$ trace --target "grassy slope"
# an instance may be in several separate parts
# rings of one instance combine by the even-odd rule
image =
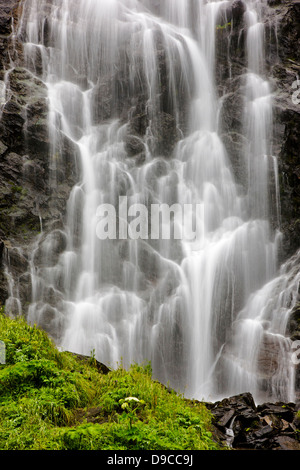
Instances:
[[[6,365],[0,365],[0,450],[63,450],[67,449],[86,450],[126,450],[204,450],[217,449],[217,445],[213,442],[210,431],[210,415],[203,404],[184,400],[174,392],[170,392],[162,385],[152,380],[150,367],[132,366],[129,371],[120,368],[107,374],[99,373],[92,358],[88,361],[81,361],[70,353],[58,351],[44,331],[34,327],[30,327],[22,318],[13,320],[0,313],[0,339],[6,343]],[[122,402],[127,397],[137,397],[141,402],[134,401]]]

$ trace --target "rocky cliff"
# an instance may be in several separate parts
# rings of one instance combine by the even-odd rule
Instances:
[[[266,46],[265,55],[267,75],[272,84],[274,120],[273,153],[278,159],[280,190],[281,212],[280,228],[283,233],[281,260],[290,257],[299,247],[299,208],[300,200],[299,171],[300,167],[299,152],[300,86],[299,78],[300,12],[300,2],[296,0],[269,0],[265,23]],[[220,96],[223,96],[222,116],[223,138],[232,161],[238,180],[243,181],[244,169],[239,157],[243,139],[241,135],[242,115],[242,98],[240,94],[241,84],[245,70],[245,30],[244,17],[245,5],[242,0],[236,0],[231,3],[230,8],[226,7],[216,31],[217,39],[217,80],[219,87]]]
[[[60,144],[62,158],[55,162],[50,159],[50,145],[48,129],[48,108],[46,87],[40,78],[24,67],[24,62],[21,38],[16,34],[22,14],[22,2],[10,0],[0,1],[0,24],[1,28],[0,45],[0,97],[1,101],[0,124],[0,248],[1,255],[0,288],[0,303],[4,303],[9,295],[20,297],[21,301],[26,304],[30,297],[31,287],[28,273],[28,253],[31,249],[31,245],[40,231],[61,226],[70,190],[76,179],[76,148],[62,136]],[[9,264],[12,279],[5,272],[5,268]],[[55,163],[55,181],[52,176]],[[18,304],[11,307],[18,308]]]

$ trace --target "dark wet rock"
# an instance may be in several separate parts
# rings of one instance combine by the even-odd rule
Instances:
[[[0,218],[2,235],[5,237],[10,237],[21,242],[25,242],[40,230],[40,222],[38,208],[38,204],[42,203],[42,199],[38,198],[38,194],[36,190],[32,192],[32,186],[22,181],[23,167],[27,159],[15,153],[6,153],[4,157],[0,160],[0,205],[1,209]]]
[[[46,88],[44,84],[25,69],[17,66],[7,74],[6,94],[8,99],[4,107],[0,125],[1,139],[0,180],[0,225],[4,236],[20,246],[27,245],[39,231],[41,227],[40,210],[49,198],[47,194],[47,180],[48,174],[47,161],[49,140],[46,121],[47,109]]]
[[[244,18],[244,14],[246,6],[245,2],[241,0],[236,0],[228,4],[225,4],[223,9],[221,9],[220,17],[217,21],[216,32],[216,79],[222,93],[232,89],[231,80],[241,76],[246,70],[245,29]]]
[[[144,152],[145,148],[145,146],[141,138],[137,136],[131,135],[127,135],[125,139],[125,149],[130,156],[135,156],[140,154]]]
[[[34,306],[36,318],[35,324],[40,328],[47,332],[48,335],[57,343],[61,340],[61,336],[65,326],[65,318],[59,310],[59,309],[48,304],[43,302],[37,302]]]
[[[17,2],[16,1],[10,2],[6,1],[4,7],[1,3],[0,6],[1,10],[0,21],[0,26],[1,34],[5,35],[9,35],[11,31],[12,11],[12,10],[14,6]]]
[[[7,253],[9,265],[14,268],[20,271],[20,273],[21,273],[27,270],[29,265],[28,264],[28,260],[24,255],[21,250],[15,247],[13,247],[8,249],[8,255]]]
[[[31,253],[31,244],[42,229],[46,230],[52,226],[54,220],[62,222],[71,189],[78,177],[80,170],[78,163],[79,152],[78,147],[65,136],[61,134],[61,139],[57,143],[57,151],[51,159],[49,141],[47,89],[43,82],[23,67],[19,66],[9,70],[6,76],[6,94],[7,100],[2,110],[2,117],[0,121],[0,132],[1,136],[0,155],[0,237],[23,250],[25,258],[28,249]],[[21,265],[17,266],[8,259],[8,267],[16,283],[15,289],[23,300],[29,301],[29,287],[22,282],[18,287],[18,278]],[[4,288],[6,276],[3,272],[1,277],[0,302],[4,303],[8,295],[8,290]],[[55,162],[55,178],[54,173]]]
[[[221,118],[222,125],[222,129],[225,135],[233,132],[238,135],[242,134],[243,128],[243,122],[244,118],[243,113],[243,103],[244,99],[240,91],[238,90],[236,91],[230,92],[222,97]]]
[[[134,133],[138,134],[140,136],[144,136],[146,132],[147,128],[149,124],[149,120],[146,109],[146,105],[142,98],[141,98],[139,99],[138,99],[130,113],[130,127]]]
[[[281,230],[283,234],[282,248],[279,261],[282,262],[291,256],[299,248],[299,233],[300,227],[299,210],[300,204],[299,151],[300,105],[297,100],[300,96],[300,82],[297,86],[297,79],[300,75],[299,53],[300,47],[300,2],[292,0],[268,0],[269,7],[265,8],[266,49],[265,53],[267,74],[271,79],[274,109],[274,132],[273,153],[277,158],[278,163],[281,206]],[[237,182],[241,184],[241,190],[247,176],[243,164],[243,154],[246,142],[242,136],[243,120],[242,111],[243,107],[242,94],[244,76],[247,71],[246,64],[245,48],[246,26],[244,22],[244,14],[246,2],[236,0],[227,3],[222,7],[216,30],[216,79],[221,101],[220,122],[222,138],[234,171]],[[274,193],[270,192],[270,202],[272,217],[272,226],[278,229],[279,222],[276,216]]]
[[[266,403],[262,405],[258,405],[257,410],[261,417],[268,416],[276,417],[280,419],[283,419],[288,422],[292,422],[294,418],[296,405],[291,403],[290,404],[280,403]]]
[[[34,264],[37,266],[55,266],[61,253],[65,250],[67,244],[67,240],[66,236],[64,232],[60,230],[54,230],[48,234],[43,237],[40,241],[38,247],[35,252],[34,257]]]
[[[49,141],[47,97],[45,85],[25,69],[19,67],[10,71],[7,77],[7,88],[9,98],[4,107],[0,127],[1,136],[0,155],[0,235],[8,247],[16,247],[23,252],[25,259],[31,251],[31,244],[42,229],[46,229],[51,226],[54,220],[62,222],[71,188],[78,177],[78,168],[77,164],[78,148],[63,135],[56,157],[56,180],[52,179],[51,160],[49,154]],[[8,248],[5,265],[14,279],[14,291],[26,303],[30,300],[31,286],[23,278],[19,279],[20,272],[24,267],[23,274],[29,269],[15,257],[13,250]],[[7,277],[2,266],[0,284],[0,302],[4,303],[8,296]],[[54,248],[58,256],[57,242]]]
[[[8,99],[3,109],[3,114],[0,123],[0,128],[2,139],[5,145],[9,146],[11,150],[18,152],[30,151],[33,155],[46,154],[47,156],[49,143],[49,135],[47,117],[48,113],[47,94],[46,86],[38,79],[25,69],[20,67],[16,67],[7,74],[7,88],[6,92]]]
[[[7,145],[18,150],[23,144],[23,128],[25,120],[22,114],[22,106],[18,103],[11,100],[7,101],[3,108],[2,113],[2,117],[0,127],[2,139]]]
[[[0,142],[0,157],[2,157],[8,149],[8,148],[1,140]]]
[[[300,137],[299,138],[300,110],[298,102],[300,83],[298,87],[296,81],[300,73],[300,57],[299,53],[300,47],[300,1],[283,0],[279,2],[270,2],[269,20],[266,24],[266,34],[270,39],[266,56],[269,64],[270,71],[273,81],[274,103],[274,154],[278,157],[281,201],[282,229],[284,237],[281,256],[286,258],[292,255],[299,247],[299,232],[300,182],[298,174]]]
[[[250,392],[227,398],[215,403],[206,404],[213,416],[213,425],[217,431],[214,434],[217,440],[223,444],[228,445],[234,449],[244,449],[263,450],[280,449],[284,450],[293,449],[299,449],[300,444],[299,439],[299,427],[298,406],[293,403],[285,403],[281,402],[256,405]]]
[[[21,14],[21,4],[20,0],[1,0],[0,5],[0,74],[0,79],[3,79],[4,71],[7,70],[11,60],[13,60],[17,58],[18,53],[21,53],[21,47],[17,40],[14,44],[11,40],[12,34],[12,27],[16,28]]]
[[[269,6],[276,6],[281,4],[282,2],[282,0],[267,0]]]
[[[180,138],[175,117],[169,113],[161,112],[156,116],[155,123],[155,145],[153,149],[154,153],[167,157],[171,156],[176,144]]]
[[[279,54],[288,58],[300,61],[300,4],[299,0],[283,0],[284,6],[279,6],[277,11],[280,16],[281,14],[280,21],[278,31],[278,39]]]
[[[244,14],[246,10],[246,5],[244,1],[242,0],[234,0],[232,4],[232,18],[233,24],[235,28],[239,28],[242,23],[243,23],[244,19]]]
[[[284,254],[291,255],[299,246],[299,232],[300,228],[299,211],[300,203],[299,152],[300,142],[299,138],[300,118],[300,111],[286,110],[281,113],[281,118],[284,123],[284,131],[279,163],[280,178],[281,198],[282,228],[285,236],[284,243]]]
[[[266,379],[271,378],[278,370],[278,368],[281,363],[281,358],[283,351],[285,351],[287,347],[286,343],[283,338],[272,335],[267,332],[263,332],[263,336],[261,341],[257,359],[260,376]]]
[[[31,273],[28,272],[24,272],[18,279],[18,288],[20,300],[22,304],[26,304],[26,302],[29,302],[31,297],[32,291],[32,278]]]
[[[289,319],[287,327],[287,333],[290,337],[292,341],[300,340],[300,303],[299,301],[293,309],[289,317]]]
[[[278,450],[295,450],[299,451],[300,449],[300,442],[295,439],[292,438],[287,436],[278,436],[278,437],[274,439],[274,445],[273,449]]]
[[[0,238],[0,302],[3,302],[3,300],[7,299],[8,295],[8,281],[5,270],[7,261],[7,251],[6,240],[4,240]]]
[[[217,424],[220,428],[224,428],[229,427],[233,417],[235,415],[235,411],[232,409],[227,410],[224,415],[222,413],[220,418],[217,422]],[[216,412],[215,417],[217,414]]]
[[[244,157],[243,157],[245,149],[246,141],[245,137],[237,132],[229,132],[221,135],[222,141],[229,156],[232,168],[236,181],[239,185],[240,191],[243,192],[245,191],[245,183],[247,180],[247,170]]]
[[[97,83],[93,90],[93,101],[94,105],[93,110],[93,117],[96,122],[106,121],[112,117],[113,111],[113,105],[114,103],[112,95],[113,83],[113,79],[110,77],[104,77],[101,81]]]

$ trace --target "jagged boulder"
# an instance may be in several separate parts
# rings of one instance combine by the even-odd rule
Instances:
[[[270,450],[300,450],[299,431],[299,405],[292,403],[267,403],[260,405],[256,405],[250,393],[243,393],[212,404],[208,402],[207,406],[210,410],[213,416],[213,422],[216,438],[225,445],[237,450],[241,449]]]

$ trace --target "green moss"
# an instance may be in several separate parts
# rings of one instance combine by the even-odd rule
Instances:
[[[230,27],[231,29],[231,22],[229,22],[227,23],[222,25],[218,25],[216,26],[216,30],[222,30],[226,29]]]
[[[17,193],[21,194],[22,193],[22,189],[24,189],[20,186],[19,186],[12,184],[11,187],[13,193]]]
[[[99,373],[96,362],[92,355],[91,361],[81,361],[73,354],[66,352],[59,352],[46,333],[38,328],[29,326],[23,318],[10,319],[1,312],[0,317],[0,340],[5,343],[7,363],[0,365],[0,450],[56,450],[75,449],[80,450],[105,449],[192,450],[196,449],[201,450],[217,449],[210,430],[212,416],[202,403],[185,400],[180,396],[152,379],[151,365],[133,365],[128,371],[121,367],[106,374]],[[126,397],[135,397],[143,406],[135,407],[131,414],[124,405]]]

